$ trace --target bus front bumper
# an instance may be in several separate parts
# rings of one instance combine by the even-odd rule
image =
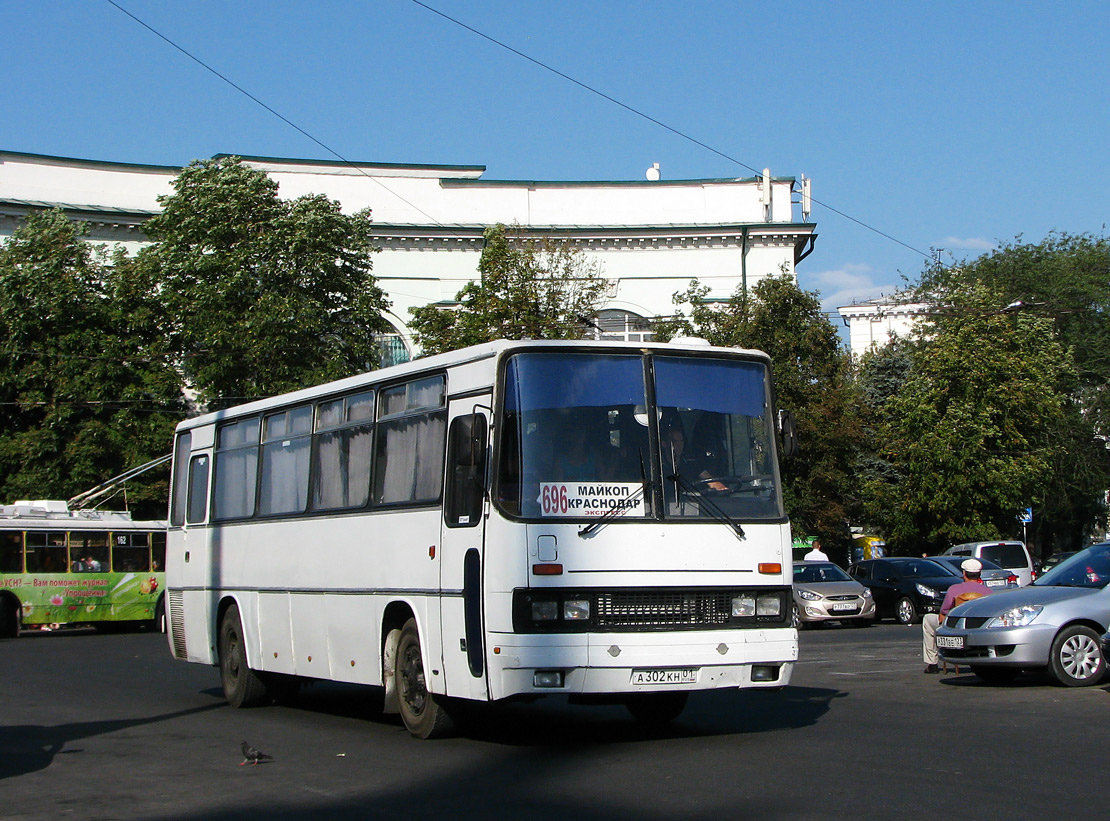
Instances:
[[[788,685],[798,654],[797,631],[791,628],[699,632],[534,635],[530,634],[494,634],[490,636],[489,670],[490,696],[496,700],[522,694],[612,694],[670,691],[694,691],[727,688],[776,688]]]

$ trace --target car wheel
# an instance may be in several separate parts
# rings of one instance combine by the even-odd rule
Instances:
[[[1097,684],[1101,679],[1106,669],[1106,663],[1099,645],[1099,635],[1093,630],[1080,624],[1061,630],[1052,644],[1050,656],[1050,669],[1054,677],[1062,684],[1068,686],[1087,686]]]
[[[402,629],[397,649],[396,664],[398,706],[401,717],[410,734],[416,738],[429,739],[447,735],[454,727],[442,700],[428,691],[417,626],[414,619],[409,619]]]
[[[1002,667],[982,666],[971,665],[970,668],[972,673],[988,684],[1004,684],[1012,681],[1022,672],[1018,669]]]
[[[258,706],[267,702],[269,694],[265,681],[249,667],[245,646],[245,640],[238,608],[233,604],[228,607],[222,618],[219,635],[219,664],[222,684],[225,697],[230,706],[237,708]]]
[[[895,609],[896,620],[903,625],[908,625],[920,622],[920,618],[911,599],[907,597],[903,597],[898,600]]]

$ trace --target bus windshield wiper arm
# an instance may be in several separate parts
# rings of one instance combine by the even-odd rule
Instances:
[[[624,500],[625,503],[612,507],[596,520],[586,525],[578,531],[578,536],[584,536],[589,534],[608,522],[624,514],[633,507],[635,502],[639,500],[644,494],[646,485],[642,485],[639,489],[634,492]]]
[[[687,492],[696,496],[703,503],[713,519],[730,527],[738,539],[744,539],[746,536],[741,524],[727,514],[707,495],[699,490],[684,477],[677,472],[665,478],[675,482],[677,486]]]
[[[644,495],[649,483],[641,449],[640,454],[640,462],[642,483],[640,488],[627,498],[627,504],[614,507],[607,511],[598,519],[581,528],[578,532],[579,537],[588,535],[608,522],[624,514]]]

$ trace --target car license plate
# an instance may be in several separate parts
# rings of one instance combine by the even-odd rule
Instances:
[[[998,580],[988,580],[984,582],[987,587],[1001,587],[1005,586],[1006,582],[1000,579]]]
[[[698,682],[698,668],[682,668],[680,669],[647,669],[633,670],[631,674],[631,684],[638,685],[665,684],[692,684]]]
[[[937,646],[949,649],[964,649],[965,643],[965,637],[961,636],[937,636]]]
[[[843,611],[854,610],[858,609],[858,605],[851,603],[842,603],[840,604],[834,604],[831,609],[834,611]]]

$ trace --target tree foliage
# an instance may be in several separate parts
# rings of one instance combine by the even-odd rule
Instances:
[[[696,281],[674,297],[675,305],[688,306],[688,313],[655,325],[657,339],[693,334],[719,346],[753,348],[767,352],[772,360],[778,406],[795,411],[800,453],[783,465],[787,509],[797,534],[821,537],[826,548],[840,554],[848,544],[847,522],[857,511],[852,477],[849,472],[862,440],[862,430],[851,372],[851,360],[839,341],[837,330],[822,312],[817,294],[800,289],[791,275],[764,277],[748,293],[739,288],[724,306],[706,303],[708,288]]]
[[[934,314],[919,330],[910,351],[910,365],[896,393],[887,396],[876,409],[879,422],[878,457],[893,468],[887,477],[868,476],[864,486],[873,515],[885,522],[886,539],[903,552],[941,549],[958,542],[1014,536],[1017,513],[1041,495],[1042,483],[1061,454],[1057,433],[1068,423],[1068,395],[1076,380],[1067,349],[1052,337],[1050,321],[1032,316],[1003,314],[996,310],[998,294],[979,283],[949,288],[947,310]]]
[[[31,215],[0,250],[0,499],[11,502],[18,498],[69,498],[131,468],[169,452],[170,435],[184,408],[177,373],[160,351],[162,329],[139,309],[103,252],[82,241],[80,229],[58,210]],[[129,485],[130,506],[152,517],[165,515],[165,472]]]
[[[971,442],[1008,452],[1015,464],[997,480],[1034,473],[1036,479],[1013,490],[1008,511],[993,513],[981,498],[977,507],[951,513],[968,523],[964,531],[991,535],[989,521],[1001,535],[1015,532],[1014,513],[1031,504],[1034,508],[1033,535],[1042,548],[1076,548],[1105,515],[1104,492],[1110,485],[1110,452],[1107,448],[1110,420],[1110,245],[1104,238],[1054,233],[1038,244],[1024,244],[1019,239],[968,263],[950,267],[933,266],[923,273],[914,296],[936,307],[920,338],[921,352],[915,361],[919,374],[950,343],[962,346],[965,370],[977,365],[979,370],[969,375],[997,404],[992,413],[977,418],[979,429]],[[932,375],[956,392],[958,369]],[[952,479],[947,473],[932,475],[935,481]],[[999,348],[1008,339],[1009,348]]]
[[[499,224],[486,229],[479,267],[480,280],[468,284],[456,294],[457,310],[430,305],[411,308],[413,336],[425,355],[442,352],[498,339],[576,339],[585,336],[604,295],[606,283],[601,277],[599,264],[566,242],[528,237],[522,229]]]
[[[159,199],[164,211],[144,225],[154,243],[143,249],[128,270],[134,290],[148,292],[147,310],[161,316],[187,382],[209,408],[286,391],[371,369],[378,364],[379,352],[375,335],[390,329],[382,314],[389,304],[371,274],[372,226],[369,211],[346,216],[338,202],[316,195],[280,200],[276,181],[234,157],[192,162],[173,182],[174,194]]]

